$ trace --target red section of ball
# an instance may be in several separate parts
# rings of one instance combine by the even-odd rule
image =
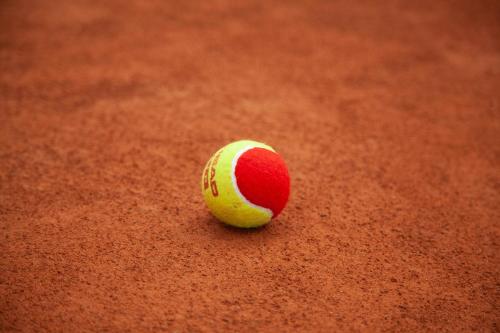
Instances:
[[[290,180],[287,168],[283,159],[276,152],[261,148],[252,148],[241,155],[237,162],[235,169],[235,174],[238,188],[244,197],[253,204],[270,209],[273,213],[273,218],[277,216],[285,206],[289,197],[290,187]]]

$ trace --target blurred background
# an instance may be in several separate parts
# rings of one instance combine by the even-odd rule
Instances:
[[[0,331],[174,331],[183,332],[242,331],[279,332],[384,331],[498,331],[499,176],[500,6],[498,1],[186,1],[1,1],[0,6]],[[247,138],[272,144],[288,163],[292,180],[292,196],[282,215],[269,226],[256,232],[239,232],[222,226],[209,215],[198,189],[204,162],[220,147],[232,141]]]

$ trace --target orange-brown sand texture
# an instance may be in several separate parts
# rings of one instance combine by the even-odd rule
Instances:
[[[292,332],[377,331],[494,332],[499,330],[500,118],[500,6],[498,1],[151,1],[40,1],[6,0],[0,1],[0,332]],[[220,147],[232,141],[246,138],[269,143],[287,160],[292,182],[291,199],[282,214],[265,228],[247,232],[223,226],[210,216],[199,193],[203,164]]]

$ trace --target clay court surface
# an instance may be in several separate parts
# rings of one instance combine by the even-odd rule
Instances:
[[[498,332],[500,312],[500,4],[496,1],[290,1],[277,2],[203,1],[28,1],[0,0],[0,332],[294,332],[375,331]],[[231,141],[247,138],[270,144],[285,158],[293,184],[289,203],[281,215],[266,227],[249,232],[221,225],[207,211],[199,189],[203,165],[216,150]]]

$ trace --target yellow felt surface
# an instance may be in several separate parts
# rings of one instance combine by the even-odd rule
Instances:
[[[271,147],[255,141],[247,140],[242,140],[231,143],[222,148],[213,155],[207,163],[203,172],[201,186],[204,199],[209,209],[216,218],[223,222],[234,226],[246,228],[257,227],[268,223],[272,217],[270,211],[251,205],[238,194],[232,179],[232,163],[237,153],[247,148],[258,147],[268,149],[274,151]]]

